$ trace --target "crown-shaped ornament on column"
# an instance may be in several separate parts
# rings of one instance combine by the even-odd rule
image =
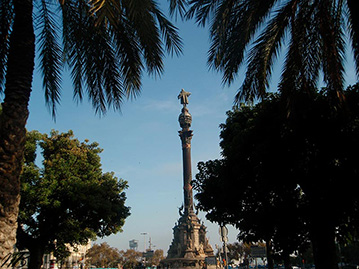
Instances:
[[[179,116],[179,121],[180,125],[183,130],[189,130],[190,127],[192,122],[192,117],[188,110],[187,106],[188,102],[188,98],[191,94],[190,92],[186,92],[183,88],[178,96],[178,99],[180,99],[182,106],[183,104],[182,112]]]

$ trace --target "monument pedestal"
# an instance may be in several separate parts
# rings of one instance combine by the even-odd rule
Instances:
[[[206,258],[210,257],[214,257],[213,250],[206,237],[206,228],[203,223],[201,224],[199,218],[193,213],[191,214],[185,214],[181,216],[178,222],[173,229],[174,237],[168,251],[167,258],[161,261],[161,265],[165,268],[217,268],[206,264]]]

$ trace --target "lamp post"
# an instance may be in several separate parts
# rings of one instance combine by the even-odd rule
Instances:
[[[146,264],[146,235],[149,233],[144,232],[140,234],[144,236],[144,245],[143,260],[143,266],[147,265]]]
[[[225,257],[226,265],[225,263],[225,268],[228,269],[228,261],[227,248],[228,236],[228,230],[225,225],[221,225],[219,231],[219,232],[221,236],[221,240],[223,243],[223,249]]]
[[[145,232],[140,234],[144,236],[144,254],[146,251],[146,235],[149,234]]]

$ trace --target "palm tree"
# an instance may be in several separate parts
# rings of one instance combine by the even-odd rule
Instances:
[[[61,73],[65,64],[70,68],[74,89],[74,97],[81,101],[86,92],[97,113],[106,113],[108,108],[120,109],[122,101],[127,97],[135,97],[141,89],[141,76],[144,71],[154,74],[160,74],[163,70],[163,59],[165,51],[176,54],[181,54],[181,41],[176,28],[162,13],[156,0],[4,0],[0,0],[0,91],[4,97],[0,119],[0,266],[12,251],[15,241],[19,200],[19,178],[23,157],[25,134],[25,126],[28,115],[28,104],[31,92],[32,77],[34,69],[35,55],[38,57],[43,77],[43,86],[47,103],[54,116],[56,111],[56,105],[60,100]]]
[[[208,62],[211,67],[223,73],[223,82],[230,85],[236,78],[242,64],[247,63],[247,69],[243,84],[240,87],[236,96],[236,101],[251,101],[256,98],[262,98],[268,89],[274,61],[281,52],[286,51],[286,57],[279,87],[281,93],[289,95],[292,90],[309,91],[312,87],[316,88],[321,72],[328,90],[341,99],[344,85],[343,75],[345,70],[344,65],[345,39],[347,34],[350,38],[350,45],[353,49],[357,74],[359,74],[359,24],[358,13],[354,0],[211,0],[178,0],[177,7],[190,6],[186,16],[190,18],[194,17],[199,25],[210,23],[210,30],[211,46],[209,52]]]

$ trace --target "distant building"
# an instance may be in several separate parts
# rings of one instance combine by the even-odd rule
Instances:
[[[54,254],[45,254],[44,257],[42,269],[56,269],[62,267],[60,268],[73,269],[80,269],[85,268],[86,257],[86,253],[92,246],[90,239],[89,242],[85,245],[77,245],[73,247],[69,245],[68,244],[69,251],[72,253],[62,262],[61,267],[59,263],[53,255]]]
[[[130,249],[135,250],[137,251],[138,247],[138,240],[133,240],[135,239],[129,241],[129,245]]]
[[[68,246],[71,253],[69,257],[67,257],[64,263],[66,269],[67,268],[71,268],[75,269],[79,268],[80,269],[85,268],[86,257],[86,253],[92,246],[91,241],[90,241],[85,245],[77,245],[74,247]],[[64,268],[63,265],[62,268]]]

